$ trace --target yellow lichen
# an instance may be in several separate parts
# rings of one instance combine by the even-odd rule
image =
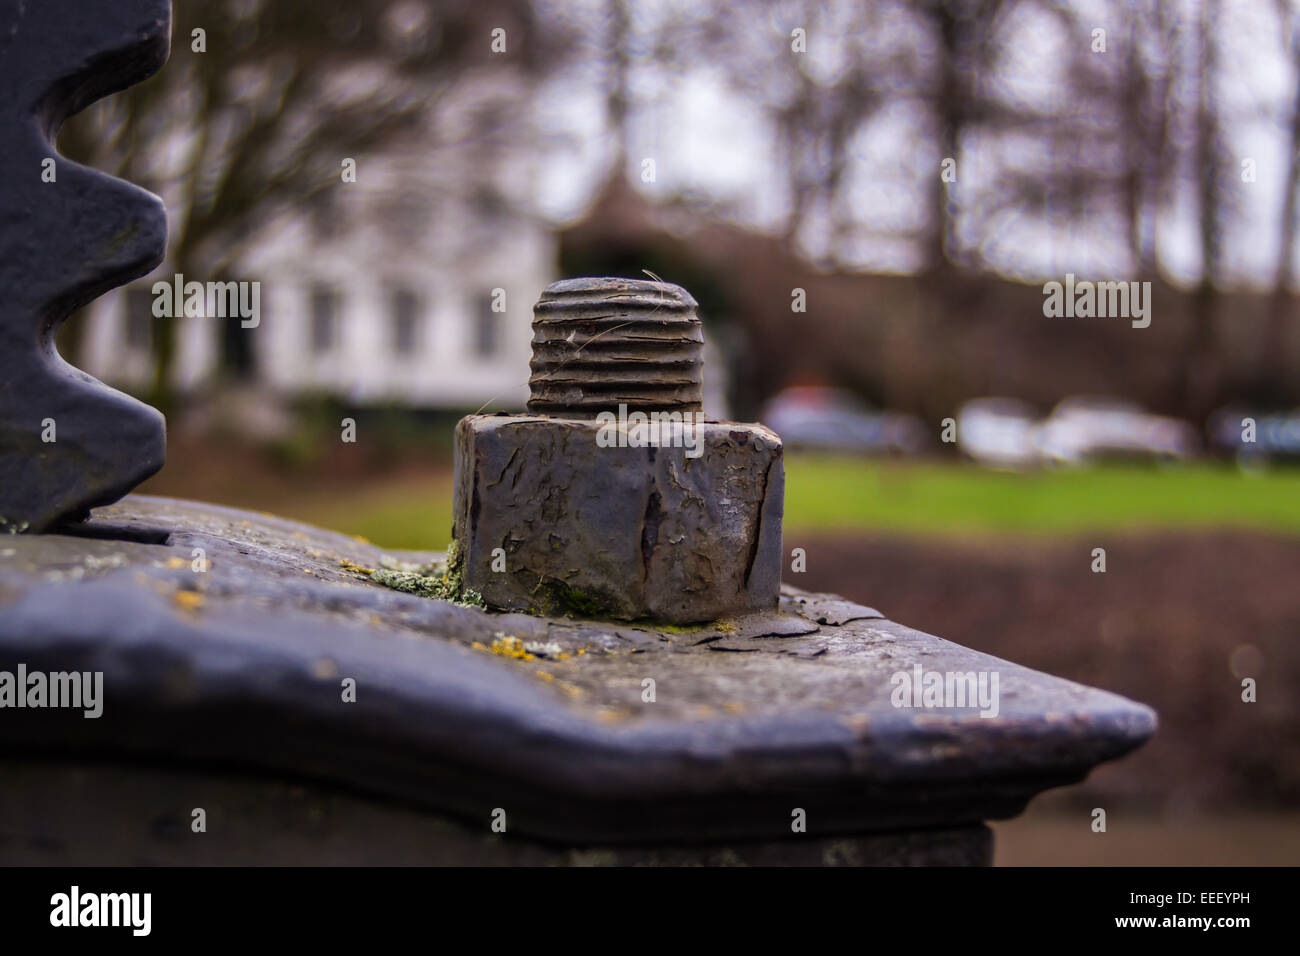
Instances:
[[[532,661],[536,659],[534,655],[528,652],[519,637],[503,635],[494,639],[490,649],[492,653],[514,659],[526,661]]]
[[[173,593],[173,600],[176,605],[183,610],[189,612],[197,612],[203,605],[203,596],[200,592],[188,590],[179,590]]]
[[[339,565],[345,570],[358,574],[369,576],[373,574],[375,570],[374,568],[369,568],[345,558],[339,560]]]

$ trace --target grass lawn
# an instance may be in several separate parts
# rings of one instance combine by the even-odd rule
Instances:
[[[1229,464],[1207,463],[1175,467],[1109,465],[1082,469],[999,472],[959,463],[899,463],[792,456],[787,463],[787,522],[790,527],[831,530],[872,528],[927,533],[1006,531],[1052,533],[1123,528],[1227,526],[1300,532],[1300,470],[1282,469],[1247,474]]]
[[[968,464],[933,462],[894,462],[792,455],[787,458],[786,528],[802,530],[848,531],[879,530],[923,534],[1018,532],[1051,534],[1096,530],[1193,527],[1244,527],[1300,534],[1300,470],[1279,469],[1247,474],[1230,465],[1209,463],[1167,468],[1110,465],[1086,469],[1013,473],[988,471]],[[444,547],[450,536],[451,477],[445,474],[360,487],[345,497],[307,498],[284,510],[311,523],[357,535],[391,548],[427,549]]]
[[[344,496],[333,493],[322,499],[308,498],[300,504],[282,509],[281,513],[332,530],[363,537],[380,546],[408,550],[443,550],[451,539],[452,511],[452,480],[450,472],[441,472],[427,479],[412,479],[362,486]]]

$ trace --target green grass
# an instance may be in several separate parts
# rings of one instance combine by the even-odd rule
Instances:
[[[992,472],[968,464],[897,462],[791,455],[786,462],[786,528],[793,530],[857,531],[874,530],[922,534],[1017,532],[1050,534],[1114,529],[1236,527],[1300,534],[1300,470],[1282,469],[1246,474],[1229,465],[1209,463],[1166,468],[1110,465],[1079,470],[1045,470],[1022,473]],[[419,481],[364,487],[342,499],[305,500],[290,510],[296,518],[364,537],[387,548],[441,549],[448,543],[451,520],[451,481],[447,474]]]
[[[329,529],[363,537],[378,545],[388,548],[410,550],[444,550],[450,541],[452,518],[452,482],[449,474],[443,473],[424,481],[412,481],[363,487],[343,498],[335,496],[320,500],[308,499],[292,509],[292,516]]]
[[[1162,467],[1108,465],[1082,469],[999,472],[959,463],[894,463],[835,458],[791,456],[787,463],[787,527],[802,529],[878,529],[921,533],[986,532],[990,531],[1052,533],[1130,528],[1231,526],[1300,532],[1300,472],[1286,469],[1244,474],[1234,466],[1215,463]]]

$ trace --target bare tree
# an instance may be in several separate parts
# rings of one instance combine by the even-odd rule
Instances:
[[[1218,287],[1222,266],[1222,244],[1226,200],[1222,182],[1227,166],[1215,85],[1218,78],[1218,36],[1221,14],[1221,0],[1203,0],[1194,26],[1197,57],[1195,142],[1193,155],[1198,207],[1198,233],[1201,256],[1201,276],[1193,295],[1190,327],[1186,336],[1182,364],[1181,405],[1199,420],[1212,410],[1222,365],[1216,346],[1215,329],[1218,301]]]

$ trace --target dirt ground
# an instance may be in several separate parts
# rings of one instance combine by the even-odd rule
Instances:
[[[1160,727],[1153,740],[1133,755],[1097,770],[1084,784],[1041,796],[1023,817],[997,827],[999,863],[1300,864],[1300,722],[1297,711],[1300,668],[1300,541],[1252,532],[1138,532],[1053,540],[1004,536],[959,542],[890,537],[787,534],[786,548],[805,547],[808,571],[794,582],[810,589],[835,591],[873,606],[897,621],[1028,666],[1113,691],[1151,705],[1159,712]],[[1093,834],[1089,826],[1091,807],[1107,808],[1108,834]],[[1241,701],[1243,677],[1256,679],[1257,703]],[[1105,548],[1106,572],[1092,572],[1092,550]]]

